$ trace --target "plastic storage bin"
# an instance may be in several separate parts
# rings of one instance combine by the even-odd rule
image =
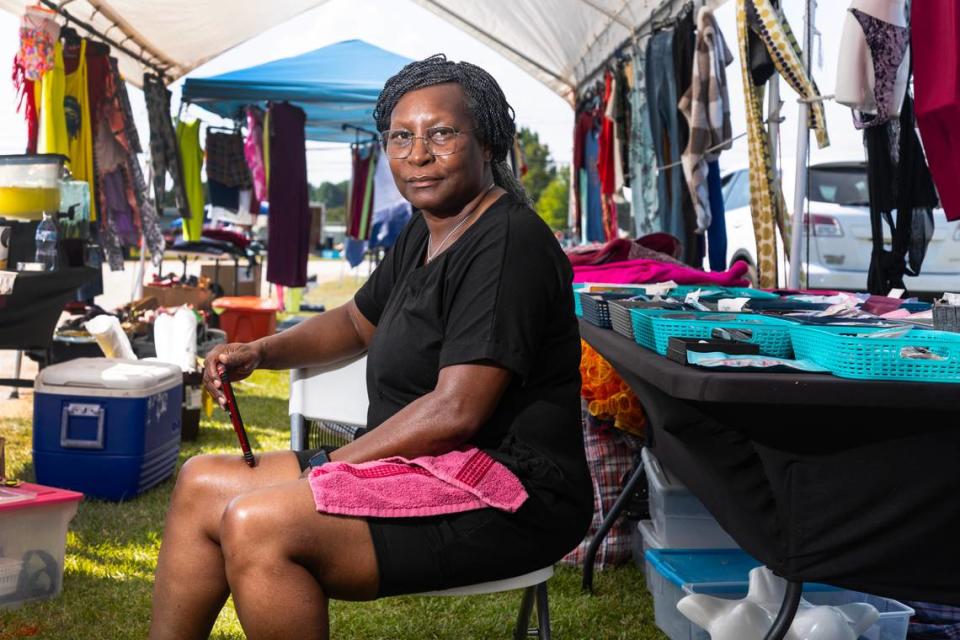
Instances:
[[[633,533],[632,544],[632,550],[634,562],[636,566],[644,571],[645,578],[648,591],[652,592],[650,587],[652,580],[650,575],[651,565],[646,561],[645,554],[647,550],[656,550],[664,548],[662,541],[655,531],[653,524],[651,520],[642,520],[637,522],[637,527]]]
[[[626,300],[635,296],[631,293],[606,292],[604,293],[587,293],[581,292],[579,295],[583,319],[599,327],[608,329],[612,328],[611,321],[611,314],[609,308],[609,303],[613,301]]]
[[[0,215],[32,220],[40,220],[44,212],[54,214],[60,211],[60,185],[59,181],[65,157],[53,154],[41,154],[39,155],[10,155],[0,156]]]
[[[212,304],[213,308],[219,315],[220,328],[226,332],[228,342],[251,342],[276,332],[276,313],[279,307],[274,301],[253,296],[240,296],[238,297],[222,297],[214,300]]]
[[[33,455],[37,480],[43,484],[71,489],[106,500],[122,500],[136,496],[169,477],[174,471],[180,448],[181,429],[182,373],[178,366],[156,362],[127,361],[102,358],[81,358],[46,368],[40,372],[35,385]]]
[[[654,599],[655,620],[658,627],[672,640],[710,640],[709,634],[685,618],[675,607],[685,595],[696,593],[741,600],[748,592],[749,571],[760,564],[744,552],[737,550],[698,550],[690,551],[662,549],[647,551],[645,555],[648,563],[648,584]],[[905,640],[910,617],[915,613],[911,608],[894,600],[818,584],[804,584],[803,598],[811,604],[836,606],[857,602],[872,604],[880,613],[880,620],[860,636],[861,640]]]
[[[77,506],[83,495],[78,492],[25,483],[18,487],[0,487],[0,609],[15,607],[26,601],[55,597],[61,592],[67,527],[77,511]]]
[[[696,549],[711,548],[722,549],[739,547],[714,518],[699,499],[695,496],[681,483],[664,469],[649,448],[644,448],[641,454],[648,483],[649,492],[648,496],[650,513],[655,532],[665,548],[686,549]]]
[[[877,335],[882,329],[862,327],[804,327],[793,327],[791,337],[798,356],[828,369],[836,376],[854,379],[879,380],[898,380],[924,382],[960,383],[960,334],[938,331],[914,329],[899,337],[884,337]],[[909,352],[917,353],[926,351],[932,358],[907,358]]]

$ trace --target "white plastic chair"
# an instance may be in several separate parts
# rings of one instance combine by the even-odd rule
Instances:
[[[365,373],[366,367],[366,356],[332,367],[291,369],[289,411],[291,426],[291,449],[299,451],[308,448],[313,423],[326,435],[342,441],[350,441],[365,424],[368,404]],[[513,640],[519,640],[531,636],[546,640],[551,639],[547,584],[554,571],[552,565],[526,574],[506,579],[412,595],[427,596],[464,596],[496,593],[520,589],[524,589]],[[529,623],[534,605],[537,611],[537,628],[529,629]]]

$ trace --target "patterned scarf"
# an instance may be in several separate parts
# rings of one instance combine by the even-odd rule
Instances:
[[[819,91],[802,64],[800,48],[781,10],[773,6],[770,0],[737,0],[737,19],[747,116],[747,125],[750,173],[751,208],[756,239],[759,285],[763,288],[773,288],[777,286],[776,228],[779,228],[785,248],[790,246],[786,207],[774,168],[768,144],[768,133],[764,120],[763,107],[764,87],[754,85],[750,71],[750,59],[748,31],[752,30],[759,38],[768,52],[777,71],[803,99],[812,100],[820,97]],[[812,101],[809,110],[809,127],[814,129],[819,147],[823,148],[829,145],[823,106],[821,101]]]

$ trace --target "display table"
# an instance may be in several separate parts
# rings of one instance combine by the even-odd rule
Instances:
[[[648,440],[656,455],[699,498],[743,549],[791,582],[822,582],[886,597],[960,605],[960,510],[956,506],[960,483],[960,384],[942,384],[854,381],[816,374],[713,373],[677,364],[615,333],[580,321],[581,337],[607,359],[640,399],[649,418]]]
[[[87,267],[78,267],[49,272],[21,272],[16,278],[12,292],[8,295],[0,297],[0,349],[47,349],[52,342],[53,334],[65,304],[75,298],[78,288],[97,278],[98,270]],[[0,379],[0,386],[22,386],[21,380],[13,379]]]

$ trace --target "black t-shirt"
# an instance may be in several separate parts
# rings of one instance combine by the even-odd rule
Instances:
[[[424,264],[429,229],[420,213],[415,214],[383,261],[354,297],[359,310],[377,329],[369,347],[367,373],[369,401],[368,428],[375,428],[409,403],[435,389],[440,369],[446,366],[476,362],[493,362],[515,374],[490,419],[476,434],[471,442],[511,469],[530,492],[550,493],[550,503],[559,500],[579,511],[591,508],[592,490],[586,465],[580,421],[580,337],[573,306],[572,268],[546,224],[532,210],[507,194],[494,203],[446,250],[430,263]]]

